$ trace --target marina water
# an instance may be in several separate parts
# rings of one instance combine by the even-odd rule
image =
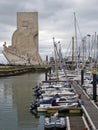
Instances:
[[[45,74],[43,73],[28,73],[30,74],[25,74],[17,76],[3,77],[0,78],[0,130],[44,130],[44,115],[40,116],[32,115],[34,114],[30,113],[30,105],[32,102],[34,98],[33,94],[33,90],[32,88],[39,82],[45,79]]]

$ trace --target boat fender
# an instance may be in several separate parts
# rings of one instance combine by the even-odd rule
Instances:
[[[86,127],[84,127],[84,130],[88,130],[88,128]]]
[[[36,95],[36,99],[43,99],[43,96],[41,95],[37,97]]]
[[[81,105],[84,105],[84,101],[82,100],[79,101]]]
[[[33,110],[37,109],[38,106],[39,108],[40,102],[38,101],[36,101],[32,103],[31,106],[31,110]]]
[[[36,108],[34,104],[32,102],[31,106],[31,110],[35,110]]]
[[[81,99],[81,95],[83,94],[79,93],[78,95],[78,99]]]
[[[34,92],[35,93],[36,93],[41,89],[37,88],[39,89],[35,89]]]
[[[40,96],[41,96],[42,93],[38,93],[34,95],[38,98]]]

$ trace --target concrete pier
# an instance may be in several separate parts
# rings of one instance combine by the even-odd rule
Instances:
[[[12,65],[13,66],[9,65],[2,65],[4,66],[0,66],[0,77],[6,76],[10,76],[19,75],[24,73],[33,72],[37,72],[35,71],[40,72],[45,72],[50,70],[52,68],[50,66],[42,65],[38,65],[34,66],[36,65],[26,66],[21,66],[23,65],[18,66]]]

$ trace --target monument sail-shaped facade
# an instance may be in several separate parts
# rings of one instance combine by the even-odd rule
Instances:
[[[17,28],[13,34],[12,38],[12,42],[11,46],[6,47],[6,43],[4,44],[4,48],[3,53],[11,65],[12,64],[23,64],[21,65],[25,64],[28,65],[32,64],[30,65],[42,64],[42,60],[39,54],[38,37],[38,13],[36,12],[17,12]]]

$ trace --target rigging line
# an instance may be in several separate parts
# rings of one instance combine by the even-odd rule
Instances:
[[[76,14],[74,12],[74,16],[75,26],[75,33],[76,45],[77,47],[77,38],[76,34],[77,36],[77,31],[79,32],[81,41],[82,41],[82,34],[80,30],[80,29],[77,18],[76,19]],[[76,52],[78,53],[78,51]],[[78,30],[77,29],[78,27]],[[79,54],[77,54],[77,55],[78,55]]]
[[[82,34],[80,30],[80,29],[77,18],[76,19],[76,14],[74,12],[75,21],[78,28],[78,30],[80,34],[81,40],[82,38]]]
[[[55,45],[57,56],[60,57],[60,55],[58,51],[57,42]]]
[[[67,48],[66,54],[67,52],[68,56],[67,54],[68,57],[70,52],[69,49],[70,51],[71,42],[70,42]]]
[[[90,51],[92,52],[92,56],[90,57],[94,57],[94,43],[93,34],[92,36],[91,43],[91,47]]]
[[[91,52],[93,52],[92,57],[95,58],[95,49],[97,48],[96,44],[96,40],[93,34],[92,37],[91,44],[92,42],[91,47]]]
[[[54,40],[53,38],[54,44],[54,48],[56,52],[55,52],[58,57],[59,57],[59,52],[58,51],[57,44]]]
[[[94,59],[96,56],[95,49],[97,48],[96,43],[96,31],[95,34],[93,37],[94,50]]]
[[[77,19],[76,20],[77,26],[80,34],[81,40],[82,38],[82,34],[80,30],[80,29]]]
[[[68,50],[68,49],[67,50],[65,46],[65,55],[67,58]],[[67,49],[68,47],[69,47],[68,45]]]

